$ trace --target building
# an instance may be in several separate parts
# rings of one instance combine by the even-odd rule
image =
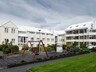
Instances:
[[[48,45],[55,44],[55,37],[52,31],[50,31],[46,29],[37,28],[33,27],[23,26],[18,26],[18,45],[21,49],[24,45],[25,44],[29,41],[31,41],[31,43],[35,48],[37,46],[39,42],[38,41],[42,40],[44,43],[46,47],[48,44],[50,44]]]
[[[7,40],[10,44],[11,41],[13,45],[18,45],[18,30],[17,26],[12,22],[10,21],[0,26],[0,44],[4,44]]]
[[[10,42],[8,43],[12,42],[13,45],[18,45],[20,50],[21,50],[24,45],[27,44],[28,41],[31,41],[31,43],[35,48],[37,46],[39,42],[36,42],[42,40],[44,42],[45,46],[53,44],[57,43],[56,42],[60,44],[64,44],[65,42],[65,32],[63,31],[57,31],[49,30],[40,28],[25,26],[17,26],[11,21],[9,21],[4,24],[0,26],[0,44],[5,44],[6,41]]]
[[[61,45],[65,44],[65,31],[55,31],[55,35],[56,39],[54,40],[57,40],[57,44],[61,44]]]
[[[65,30],[65,34],[66,40],[65,41],[67,45],[72,45],[72,43],[77,42],[79,47],[80,45],[84,44],[89,48],[96,47],[96,22],[94,21],[90,21],[92,22],[88,22],[77,24],[71,25],[67,28]]]

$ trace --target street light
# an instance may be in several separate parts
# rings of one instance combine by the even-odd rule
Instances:
[[[41,37],[40,38],[40,34],[41,30],[39,30],[39,41]]]
[[[40,42],[41,38],[40,34],[41,30],[39,30],[39,40]],[[39,46],[39,53],[40,51],[40,44]]]

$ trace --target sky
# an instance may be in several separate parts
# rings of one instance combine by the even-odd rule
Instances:
[[[16,25],[20,25],[31,26],[43,28],[47,29],[58,30],[65,30],[69,25],[79,23],[95,20],[96,18],[96,0],[0,0],[0,24],[6,23],[8,21],[12,21]]]

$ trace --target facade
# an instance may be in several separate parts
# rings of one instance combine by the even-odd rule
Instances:
[[[42,29],[33,27],[23,26],[19,26],[18,29],[18,45],[20,48],[21,49],[24,45],[25,44],[29,41],[31,41],[31,43],[35,48],[37,46],[39,42],[36,42],[42,40],[44,43],[46,47],[49,43],[49,45],[54,44],[55,44],[55,37],[52,31],[50,31],[46,29]]]
[[[10,44],[11,41],[13,45],[18,45],[20,50],[21,50],[24,45],[27,44],[28,41],[31,41],[31,43],[35,48],[38,44],[39,43],[35,41],[43,40],[43,41],[45,45],[45,46],[57,43],[60,44],[65,44],[65,32],[63,31],[53,31],[45,29],[38,28],[25,26],[16,26],[12,21],[8,21],[10,22],[7,22],[4,24],[0,26],[0,44],[5,44],[5,43],[7,40]]]
[[[38,28],[25,26],[17,26],[12,22],[10,21],[0,26],[0,44],[4,44],[6,41],[7,39],[10,43],[11,41],[13,45],[18,45],[21,50],[24,45],[25,44],[29,41],[31,41],[31,44],[35,47],[37,46],[38,42],[35,41],[43,40],[43,41],[46,47],[49,43],[49,45],[54,44],[62,44],[60,45],[64,44],[71,45],[75,42],[77,42],[78,46],[83,45],[81,44],[85,44],[88,48],[96,47],[96,23],[95,21],[87,22],[78,24],[70,25],[67,29],[66,27],[65,31],[53,31],[45,29]]]
[[[17,42],[18,38],[18,30],[17,26],[12,22],[10,21],[0,26],[0,44],[3,44],[7,41],[9,41],[9,44],[11,41],[13,45],[18,45],[18,40]]]
[[[57,44],[61,44],[59,45],[65,44],[65,31],[55,31],[56,36],[55,34],[56,37],[57,35]]]
[[[71,45],[72,43],[77,42],[79,47],[80,45],[84,44],[89,48],[96,47],[96,22],[94,21],[92,21],[90,22],[83,23],[71,25],[67,28],[65,30],[65,37],[66,37],[65,41],[67,45]]]

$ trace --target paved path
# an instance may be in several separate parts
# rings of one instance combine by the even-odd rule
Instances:
[[[20,55],[14,56],[9,56],[5,57],[2,59],[0,59],[0,68],[4,68],[2,69],[7,68],[7,65],[18,63],[21,63],[22,60],[29,62],[32,61],[33,57],[33,54],[29,54],[24,56]],[[50,57],[51,56],[58,56],[64,54],[64,52],[62,53],[52,52],[48,52],[48,56]],[[42,59],[46,57],[46,54],[44,53],[39,53],[41,54],[37,55],[35,59],[38,58],[42,58]]]
[[[64,58],[55,60],[48,61],[39,63],[31,64],[20,66],[11,68],[5,69],[0,70],[0,72],[26,72],[26,69],[27,71],[30,67],[31,68],[44,65],[47,64],[51,64],[51,63],[60,61],[69,59],[74,58],[80,57],[81,56],[85,56],[93,53],[88,53],[90,54],[85,54],[71,57]]]

